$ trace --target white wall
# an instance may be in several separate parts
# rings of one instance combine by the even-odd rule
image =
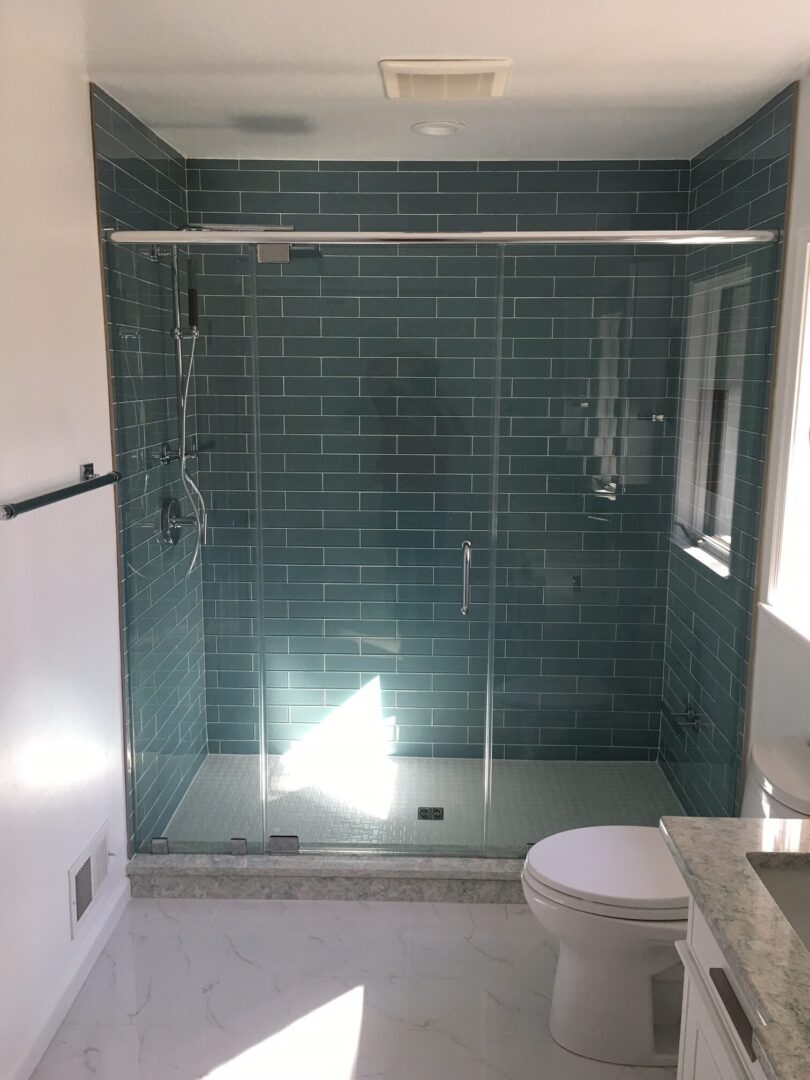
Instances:
[[[767,602],[773,595],[779,556],[779,534],[785,494],[785,479],[797,391],[797,380],[805,281],[805,258],[810,226],[810,73],[801,81],[795,135],[791,193],[773,407],[769,438],[767,482],[763,511],[762,562],[752,664],[752,688],[749,715],[749,741],[772,735],[790,734],[810,737],[810,639],[787,624]]]
[[[6,1080],[28,1077],[127,895],[123,872],[126,855],[113,489],[104,489],[0,525],[0,971],[0,1075]],[[31,495],[77,480],[80,463],[92,461],[100,472],[111,466],[103,313],[95,214],[88,88],[83,56],[84,12],[80,0],[0,0],[0,502]],[[106,819],[111,823],[113,858],[107,887],[74,941],[70,939],[67,869]]]

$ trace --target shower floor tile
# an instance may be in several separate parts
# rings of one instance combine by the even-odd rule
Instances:
[[[267,834],[298,835],[302,844],[322,847],[442,850],[483,849],[483,765],[481,761],[431,758],[390,758],[367,765],[342,761],[308,775],[306,769],[279,756],[270,756],[267,765]],[[658,764],[642,762],[557,762],[497,761],[493,763],[489,854],[521,855],[529,844],[564,829],[603,824],[656,825],[661,816],[684,813]],[[231,837],[246,837],[253,845],[261,842],[260,777],[258,756],[210,755],[203,763],[166,830],[173,851],[204,850],[213,844],[222,848]],[[418,820],[417,807],[443,807],[444,820]]]

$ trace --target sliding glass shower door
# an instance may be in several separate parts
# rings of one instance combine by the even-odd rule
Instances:
[[[170,247],[106,245],[110,356],[115,419],[133,847],[148,851],[157,838],[173,852],[343,849],[519,855],[526,845],[556,830],[594,824],[651,824],[680,808],[656,761],[662,737],[673,776],[702,753],[708,777],[734,778],[731,749],[705,748],[707,730],[720,737],[734,720],[738,702],[715,676],[716,661],[737,681],[744,651],[718,642],[717,633],[746,634],[734,596],[749,573],[756,519],[749,500],[759,478],[758,424],[767,380],[772,272],[768,251],[570,243],[565,247],[473,244],[225,245],[205,242],[174,258]],[[188,385],[185,456],[207,505],[207,541],[195,563],[194,505],[180,470],[181,400]],[[661,704],[689,697],[707,718],[693,734],[661,725]],[[707,656],[697,674],[680,656]]]
[[[681,812],[659,769],[644,767],[657,759],[666,608],[680,340],[680,257],[666,248],[582,244],[559,249],[513,247],[505,261],[496,562],[498,567],[494,654],[493,763],[487,846],[490,855],[516,855],[549,833],[594,824],[656,824],[660,814]]]
[[[494,246],[377,246],[293,251],[289,264],[256,263],[262,614],[266,755],[266,835],[298,837],[301,846],[406,851],[479,851],[484,845],[485,769],[492,477],[492,437],[501,255]]]

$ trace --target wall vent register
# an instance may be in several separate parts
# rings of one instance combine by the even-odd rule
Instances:
[[[108,843],[108,823],[106,822],[88,846],[78,857],[69,869],[69,896],[70,902],[71,936],[75,936],[77,927],[95,901],[107,877],[110,854]]]

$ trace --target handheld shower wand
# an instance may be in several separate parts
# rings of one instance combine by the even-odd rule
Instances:
[[[177,370],[178,404],[178,426],[180,477],[184,490],[192,504],[193,518],[197,533],[194,551],[185,576],[190,577],[199,559],[202,544],[206,542],[207,526],[207,508],[201,491],[188,472],[187,420],[189,392],[193,373],[196,344],[199,336],[198,321],[198,296],[196,288],[188,287],[188,306],[191,344],[188,365],[184,371],[183,344],[184,337],[181,322],[178,257],[177,247],[173,245],[171,261],[172,280],[173,322],[172,336],[174,340]]]

